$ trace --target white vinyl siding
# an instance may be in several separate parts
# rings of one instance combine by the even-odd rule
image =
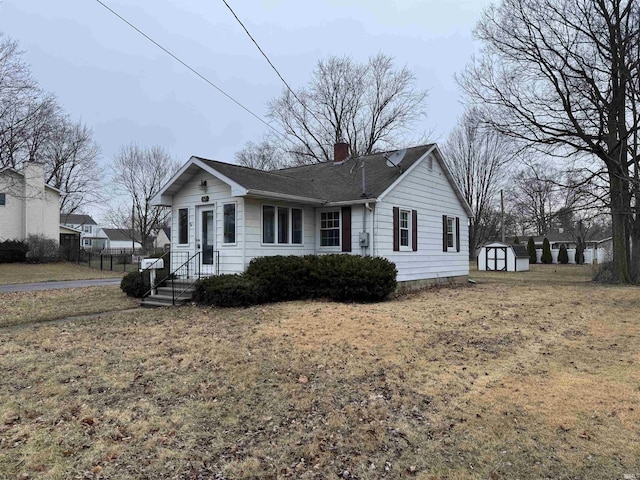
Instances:
[[[231,197],[231,187],[209,174],[203,173],[193,177],[180,191],[173,196],[171,232],[172,252],[184,252],[193,255],[197,249],[195,241],[196,235],[196,206],[207,206],[214,209],[214,244],[219,253],[219,274],[239,273],[244,270],[243,238],[244,214],[244,199],[240,197]],[[235,203],[236,242],[232,244],[224,244],[224,204]],[[181,208],[188,208],[187,227],[187,244],[178,244],[179,236],[178,213]],[[206,180],[207,184],[205,192],[201,186],[201,180]],[[174,263],[174,256],[172,256],[172,264],[176,267]],[[179,260],[176,255],[175,260]],[[182,254],[179,258],[183,258]]]
[[[448,180],[438,161],[434,160],[431,170],[427,158],[415,168],[384,197],[375,207],[374,234],[375,232],[373,255],[384,256],[396,264],[399,281],[466,276],[469,272],[467,215]],[[393,207],[399,207],[403,210],[417,210],[417,235],[418,251],[408,253],[406,247],[402,247],[400,252],[393,252]],[[443,252],[443,215],[453,216],[455,229],[455,217],[460,217],[460,251],[456,252],[455,245],[452,252]],[[411,232],[409,232],[409,245],[411,245]]]

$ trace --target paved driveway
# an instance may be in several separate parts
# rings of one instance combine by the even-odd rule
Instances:
[[[121,279],[119,278],[114,278],[112,279],[78,280],[72,281],[57,281],[21,284],[0,285],[0,293],[18,292],[44,290],[74,288],[97,286],[105,286],[120,285]]]

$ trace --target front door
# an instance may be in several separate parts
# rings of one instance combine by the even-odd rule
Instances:
[[[207,276],[214,275],[216,269],[215,234],[215,228],[214,224],[215,212],[214,206],[206,205],[208,206],[198,206],[196,210],[197,221],[196,236],[196,251],[200,252],[199,261],[200,272],[201,276]]]

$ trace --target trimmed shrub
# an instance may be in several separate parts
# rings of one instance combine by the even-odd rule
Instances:
[[[222,307],[240,307],[253,305],[261,302],[261,285],[258,279],[244,274],[239,275],[223,275],[207,277],[196,282],[194,299],[197,303]]]
[[[579,265],[583,264],[585,260],[584,257],[584,250],[580,247],[578,246],[575,251],[575,254],[574,259],[575,263]]]
[[[59,244],[55,239],[44,236],[44,235],[39,234],[37,235],[29,235],[26,242],[28,247],[28,250],[26,254],[26,259],[31,262],[36,263],[45,263],[59,260]]]
[[[18,263],[26,261],[26,254],[28,250],[28,246],[25,242],[14,240],[7,240],[0,243],[0,263]]]
[[[566,246],[562,244],[559,250],[558,257],[558,262],[562,264],[568,264],[569,260],[568,253]]]
[[[139,272],[131,272],[122,277],[120,287],[127,296],[141,298],[146,292],[150,290],[150,278],[148,272]]]
[[[527,244],[527,249],[529,256],[531,265],[537,263],[537,256],[535,243],[533,237],[529,237]]]
[[[316,289],[316,297],[325,297],[334,301],[349,302],[370,302],[381,301],[388,297],[397,287],[397,271],[394,264],[386,259],[378,257],[346,255],[335,254],[317,257],[319,260],[315,274],[318,278],[317,285],[322,288]]]
[[[250,263],[245,274],[259,280],[264,298],[270,302],[274,302],[299,299],[312,298],[314,286],[312,275],[317,256],[312,255],[298,256],[271,256],[254,258]]]
[[[351,255],[331,254],[333,255],[281,256],[262,257],[252,260],[246,272],[240,275],[223,275],[211,277],[197,282],[195,299],[198,303],[228,307],[235,306],[244,306],[259,303],[315,298],[326,298],[336,301],[353,301],[369,302],[385,300],[396,288],[397,284],[396,280],[397,272],[394,264],[383,258],[365,257]]]
[[[551,254],[550,244],[547,238],[545,237],[543,241],[543,247],[542,251],[541,262],[544,264],[551,264],[553,261],[552,252]]]
[[[520,240],[518,236],[517,235],[515,236],[514,237],[513,243],[516,244],[520,244]]]

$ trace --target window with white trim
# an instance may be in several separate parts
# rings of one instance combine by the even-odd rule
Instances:
[[[4,193],[0,193],[0,206],[5,206],[6,204],[6,194]]]
[[[302,209],[298,208],[287,207],[268,205],[262,205],[262,244],[277,244],[281,245],[302,244],[302,233],[303,229],[302,220]]]
[[[408,210],[400,210],[399,217],[399,243],[400,247],[410,247],[411,229],[411,212]]]
[[[450,249],[454,249],[456,248],[455,241],[455,218],[453,217],[447,217],[447,248]]]
[[[327,247],[340,246],[340,210],[335,210],[331,211],[320,212],[320,246]]]
[[[236,203],[228,203],[223,205],[223,243],[228,244],[236,244]]]

